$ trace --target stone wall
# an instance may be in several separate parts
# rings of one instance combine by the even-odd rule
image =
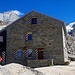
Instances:
[[[44,53],[43,56],[44,59],[50,59],[50,60],[54,59],[54,63],[57,64],[63,64],[64,62],[64,58],[63,43],[62,31],[62,27],[64,24],[63,22],[47,16],[41,14],[36,12],[32,12],[26,15],[22,18],[12,24],[7,28],[6,27],[7,33],[7,60],[6,58],[7,62],[8,63],[13,62],[17,62],[15,61],[20,62],[16,60],[14,60],[14,51],[17,50],[24,50],[24,46],[25,47],[29,49],[32,49],[33,51],[32,59],[36,58],[35,57],[35,49],[38,48],[44,48],[43,53]],[[32,36],[33,40],[31,41],[25,41],[25,34],[29,32],[32,32]],[[37,19],[37,24],[31,24],[31,19],[36,17]],[[22,63],[25,63],[22,61],[26,60],[25,58],[19,61]]]
[[[33,68],[36,67],[41,67],[48,66],[52,66],[52,62],[51,61],[53,60],[48,59],[50,60],[28,60],[27,63],[28,61],[28,66],[33,67]]]

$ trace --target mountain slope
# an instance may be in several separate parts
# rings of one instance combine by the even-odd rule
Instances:
[[[75,56],[75,22],[71,22],[73,23],[69,23],[66,27],[68,34],[69,34],[67,38],[67,45],[66,46],[69,54],[74,54]]]
[[[0,30],[1,30],[6,27],[6,26],[10,24],[16,20],[20,18],[20,15],[24,15],[22,13],[16,10],[10,10],[12,11],[8,11],[1,13],[0,14]]]
[[[71,22],[73,23],[69,23],[66,27],[68,32],[71,32],[69,31],[73,30],[73,26],[75,23],[75,22]]]
[[[73,23],[69,23],[66,27],[68,34],[73,35],[71,36],[75,36],[75,22],[71,22]]]
[[[3,21],[8,22],[12,22],[18,19],[19,18],[19,14],[18,16],[12,9],[11,11],[3,12],[5,13],[0,13],[0,20]]]

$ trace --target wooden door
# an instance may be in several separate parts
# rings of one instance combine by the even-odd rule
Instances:
[[[39,48],[37,49],[38,51],[38,59],[43,59],[43,48]]]

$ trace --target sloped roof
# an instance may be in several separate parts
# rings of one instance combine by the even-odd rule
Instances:
[[[62,21],[52,17],[45,15],[35,11],[32,11],[22,17],[18,19],[10,24],[4,27],[4,25],[2,29],[1,27],[0,33],[1,32],[6,29],[10,26],[19,21],[23,18],[27,16],[28,14],[33,13],[37,13],[45,16],[49,18],[53,19],[57,21],[60,21],[62,24],[62,26],[64,29],[65,34],[67,35],[66,26],[66,24]]]

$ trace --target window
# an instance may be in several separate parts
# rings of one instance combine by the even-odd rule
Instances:
[[[27,52],[28,50],[28,59],[31,59],[32,57],[32,49],[28,49]]]
[[[28,40],[32,40],[32,34],[28,34]]]
[[[17,58],[21,58],[22,56],[22,52],[23,51],[19,50],[17,52]]]
[[[37,18],[32,18],[31,23],[32,24],[37,24]]]
[[[31,41],[32,39],[32,33],[30,32],[28,32],[25,37],[26,42],[27,41]]]
[[[3,42],[3,36],[0,36],[0,42]]]

